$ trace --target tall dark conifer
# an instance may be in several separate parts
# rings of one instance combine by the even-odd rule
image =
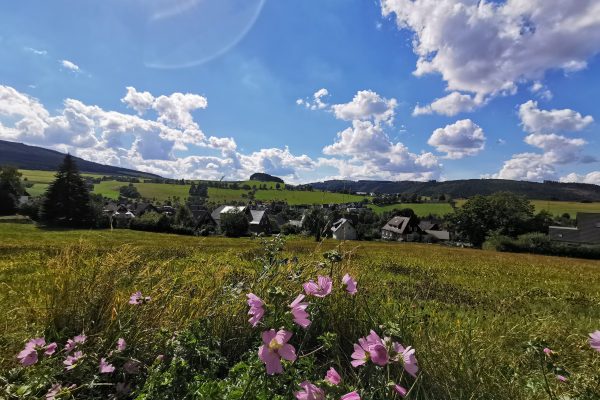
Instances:
[[[71,155],[67,154],[56,175],[56,179],[49,186],[46,192],[41,211],[41,220],[50,225],[56,225],[78,227],[91,226],[93,218],[92,208],[90,202],[90,195],[85,183],[78,170],[76,164]]]

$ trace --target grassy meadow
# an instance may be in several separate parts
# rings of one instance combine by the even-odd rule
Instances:
[[[289,238],[273,267],[264,269],[276,252],[266,252],[259,239],[199,238],[131,231],[41,230],[32,225],[0,223],[0,306],[4,311],[0,316],[0,398],[4,389],[6,398],[40,398],[49,387],[40,378],[83,385],[85,368],[96,371],[91,356],[74,374],[51,368],[51,359],[37,370],[18,368],[15,356],[29,337],[42,336],[61,343],[84,330],[90,339],[90,353],[106,354],[118,337],[126,337],[131,356],[148,366],[132,382],[137,398],[262,399],[289,399],[298,382],[323,375],[334,364],[348,387],[360,388],[364,399],[400,398],[384,391],[369,395],[366,385],[375,385],[379,367],[353,368],[348,365],[353,342],[373,329],[384,332],[415,348],[420,370],[417,380],[388,371],[383,381],[396,380],[412,386],[409,399],[594,399],[600,397],[600,355],[588,347],[586,334],[600,328],[600,262],[405,243],[314,241],[302,238]],[[261,328],[249,327],[245,293],[253,292],[267,301],[267,313],[280,302],[288,303],[301,291],[301,284],[319,274],[332,275],[335,290],[327,299],[309,298],[312,324],[306,332],[296,327],[291,343],[303,337],[307,347],[298,350],[300,362],[285,365],[288,375],[267,377],[256,356]],[[75,398],[106,398],[117,381],[112,376],[96,375],[90,388],[82,390]],[[555,352],[552,360],[565,369],[569,384],[558,381],[547,368],[538,346],[547,346]],[[356,296],[344,294],[339,279],[348,272],[359,282]],[[146,306],[135,308],[126,303],[136,289],[153,298]],[[201,356],[213,346],[222,369],[218,372],[212,371]],[[343,255],[341,263],[329,264],[321,254],[334,248]],[[187,332],[171,351],[173,332]],[[165,354],[170,362],[152,363],[157,354]],[[216,338],[213,345],[206,344],[207,338]],[[330,345],[319,345],[325,336]],[[21,397],[9,397],[20,390]]]

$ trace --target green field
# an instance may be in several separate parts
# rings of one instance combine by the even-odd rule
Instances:
[[[407,208],[409,208],[413,210],[417,216],[426,216],[430,214],[438,215],[439,216],[443,216],[453,211],[452,207],[447,203],[404,203],[400,204],[395,204],[383,206],[369,205],[369,207],[377,213],[381,214],[385,212]]]
[[[277,263],[267,271],[264,262],[254,260],[263,254],[259,239],[198,238],[122,230],[109,231],[41,230],[32,225],[0,223],[0,307],[7,312],[0,313],[0,398],[41,398],[52,382],[73,383],[81,388],[75,398],[108,398],[122,375],[97,375],[97,359],[106,356],[118,337],[126,337],[129,355],[147,366],[131,383],[145,399],[174,398],[239,399],[244,388],[250,387],[248,399],[288,399],[303,378],[317,383],[332,364],[342,374],[345,393],[355,387],[364,395],[373,387],[381,387],[379,395],[365,399],[396,398],[385,389],[390,380],[413,386],[409,399],[592,399],[600,397],[597,378],[600,367],[600,356],[588,347],[586,335],[600,327],[600,262],[519,254],[501,253],[419,244],[326,241],[320,244],[302,238],[289,239],[280,258],[298,257],[298,263]],[[264,366],[255,355],[264,326],[254,330],[249,327],[245,294],[252,291],[268,302],[266,318],[272,318],[271,310],[283,301],[283,308],[299,293],[301,283],[321,273],[334,276],[334,292],[325,299],[309,298],[312,324],[308,331],[290,326],[285,313],[280,314],[282,324],[295,332],[291,342],[300,348],[301,361],[284,368],[295,372],[273,378],[264,375]],[[398,369],[350,368],[348,357],[357,338],[374,329],[380,332],[382,323],[390,336],[415,348],[420,370],[418,380],[399,374]],[[15,356],[27,338],[42,335],[61,344],[83,330],[89,336],[84,363],[73,372],[65,371],[60,354],[22,372],[8,372],[17,365]],[[560,383],[546,368],[543,352],[531,343],[555,350],[552,361],[568,373],[569,384]],[[346,271],[358,280],[358,292],[354,297],[344,293],[338,282]],[[336,248],[343,256],[341,264],[318,266],[324,251]],[[129,295],[137,289],[153,299],[144,307],[128,306]],[[207,349],[212,349],[211,361],[223,356],[218,372],[202,361]],[[172,332],[201,335],[171,342]],[[166,354],[165,363],[149,368],[157,354]],[[318,337],[326,333],[334,346],[321,346]]]
[[[575,218],[575,214],[578,212],[600,212],[600,202],[584,203],[578,202],[558,201],[536,200],[531,200],[531,202],[535,208],[535,212],[539,212],[545,210],[554,215],[561,215],[564,213],[570,213],[571,218]],[[457,200],[457,206],[462,206],[466,200],[462,199]]]

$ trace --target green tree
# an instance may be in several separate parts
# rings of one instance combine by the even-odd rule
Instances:
[[[183,205],[179,205],[176,212],[174,221],[176,225],[178,225],[193,228],[196,226],[196,223],[193,215],[191,211],[187,206]]]
[[[19,196],[23,195],[24,189],[20,179],[22,175],[16,168],[8,166],[0,167],[0,215],[13,215],[17,210]]]
[[[41,220],[47,224],[76,227],[89,226],[93,225],[93,214],[90,202],[90,195],[84,180],[83,180],[71,155],[68,154],[59,168],[54,180],[49,186],[46,192],[41,211]]]
[[[221,230],[226,236],[231,237],[238,237],[244,235],[248,232],[249,226],[248,220],[244,211],[239,211],[231,211],[221,214],[221,218],[220,222]]]
[[[320,207],[313,207],[305,214],[302,225],[303,230],[310,232],[314,236],[316,241],[320,241],[324,229],[326,224],[326,216],[324,210]]]
[[[456,231],[475,246],[480,247],[491,233],[512,237],[515,237],[528,231],[527,225],[533,216],[534,207],[526,198],[507,192],[500,192],[489,196],[476,196],[466,201],[464,205],[455,211],[449,218],[450,222]]]
[[[133,185],[133,183],[130,183],[126,186],[121,186],[119,189],[120,196],[128,198],[135,199],[141,198],[141,195],[138,190],[136,186]]]

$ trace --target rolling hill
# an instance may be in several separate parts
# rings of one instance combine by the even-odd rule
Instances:
[[[35,146],[31,146],[20,143],[0,140],[0,165],[10,165],[20,169],[32,170],[55,171],[63,160],[65,154],[60,152]],[[144,178],[161,178],[158,175],[142,172],[130,169],[105,165],[74,157],[80,170],[84,172],[97,174],[121,176],[128,176]]]
[[[489,195],[503,190],[527,197],[528,199],[570,201],[600,201],[600,186],[591,184],[573,183],[563,183],[551,181],[546,181],[542,183],[536,182],[506,180],[496,179],[470,179],[465,180],[417,182],[413,181],[366,181],[332,180],[309,184],[316,190],[339,191],[348,190],[352,192],[400,193],[413,194],[424,196],[449,195],[455,198],[467,198],[477,195]]]

